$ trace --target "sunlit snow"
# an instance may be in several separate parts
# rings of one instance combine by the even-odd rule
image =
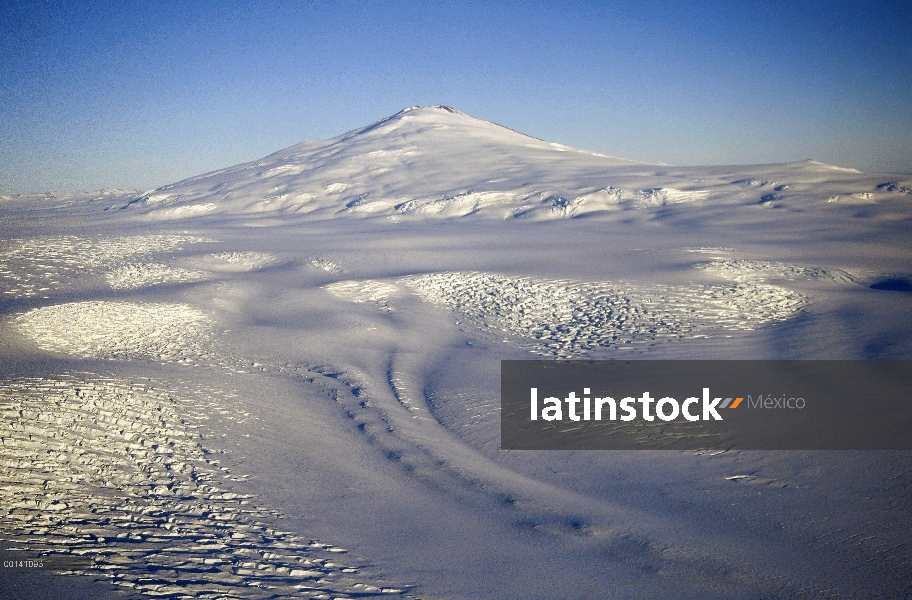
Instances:
[[[908,359],[912,354],[912,295],[904,290],[912,274],[912,179],[864,173],[811,161],[774,165],[683,167],[635,162],[548,143],[445,107],[413,108],[330,140],[297,144],[269,156],[145,192],[5,197],[0,201],[0,417],[0,537],[8,550],[84,554],[100,567],[87,573],[135,595],[183,598],[349,598],[388,595],[420,598],[903,597],[912,579],[907,452],[504,452],[499,449],[499,366],[502,359],[609,358],[634,359]]]

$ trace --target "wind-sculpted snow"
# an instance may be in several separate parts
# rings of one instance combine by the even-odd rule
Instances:
[[[642,209],[651,207],[664,206],[681,203],[694,202],[707,198],[712,192],[709,190],[684,190],[672,188],[657,188],[651,189],[637,190],[631,193],[620,191],[619,198],[623,200],[627,200],[632,208],[637,208]]]
[[[155,285],[183,283],[202,281],[206,277],[204,273],[198,271],[185,269],[163,264],[148,262],[126,264],[107,273],[106,278],[111,288],[117,290],[124,290],[139,289]]]
[[[393,282],[374,280],[347,280],[323,286],[327,291],[339,298],[356,303],[370,302],[379,306],[384,310],[390,312],[394,309],[388,300],[392,295],[400,294],[403,290]]]
[[[742,331],[789,319],[807,303],[799,292],[761,283],[735,283],[714,286],[694,284],[687,286],[650,285],[646,286],[519,277],[476,272],[454,272],[411,276],[394,281],[365,280],[339,282],[325,286],[326,290],[340,298],[354,302],[373,302],[387,312],[394,310],[394,299],[408,291],[431,303],[443,306],[487,330],[536,340],[532,352],[562,358],[577,356],[598,348],[707,334],[717,330]]]
[[[411,200],[397,204],[395,208],[396,212],[404,215],[409,214],[445,216],[464,216],[475,213],[487,207],[505,203],[512,203],[519,199],[517,194],[508,192],[477,192],[469,191],[449,197],[446,196],[438,199],[418,200]]]
[[[87,275],[106,275],[106,269],[125,265],[137,259],[182,249],[187,245],[211,241],[207,238],[189,235],[158,234],[145,236],[124,236],[105,238],[95,238],[64,235],[12,240],[5,248],[0,247],[0,295],[9,298],[45,297],[61,290],[61,286],[71,286],[80,281],[84,281]],[[117,286],[124,281],[114,273],[113,280]],[[161,282],[158,275],[151,275],[151,282]]]
[[[541,141],[443,107],[411,109],[328,141],[299,144],[259,160],[192,178],[144,194],[1,200],[0,237],[0,540],[17,555],[83,555],[95,561],[86,581],[105,577],[136,597],[361,597],[402,591],[373,570],[418,587],[402,594],[439,598],[910,597],[909,538],[909,458],[903,454],[758,452],[517,453],[500,451],[499,361],[504,358],[667,359],[904,359],[910,357],[909,222],[911,182],[897,175],[868,175],[810,161],[776,165],[679,167],[620,160]],[[2,597],[51,597],[42,578],[23,573],[0,579]],[[160,218],[193,220],[192,232],[153,226]],[[50,586],[78,580],[47,576]]]
[[[83,358],[120,359],[144,358],[164,362],[176,361],[191,364],[210,359],[213,351],[210,339],[213,322],[204,312],[188,305],[173,303],[142,303],[118,301],[90,301],[55,305],[31,310],[15,317],[13,321],[19,332],[45,351],[69,354]]]
[[[315,257],[308,260],[307,264],[312,267],[331,273],[339,273],[343,272],[343,268],[335,262],[329,259],[321,257]]]
[[[217,204],[210,202],[203,203],[185,204],[177,206],[167,206],[161,209],[160,216],[167,218],[180,218],[194,216],[207,213],[217,208]],[[167,195],[154,195],[148,197],[148,201],[153,204],[167,199]]]
[[[204,447],[199,424],[211,412],[225,410],[214,397],[225,398],[225,392],[201,389],[178,395],[156,386],[89,374],[21,379],[5,381],[0,389],[0,418],[3,428],[0,456],[0,536],[12,548],[46,556],[81,556],[95,563],[91,569],[74,568],[71,572],[101,576],[122,587],[149,596],[177,598],[343,598],[398,594],[404,590],[374,581],[358,581],[359,565],[342,558],[346,550],[272,528],[267,521],[278,514],[258,507],[255,497],[231,491],[232,482],[244,478],[219,465],[218,454]]]
[[[226,252],[216,253],[206,257],[206,266],[211,269],[227,271],[253,271],[275,265],[279,263],[281,259],[273,253],[248,251],[246,252],[235,252]]]
[[[769,279],[792,280],[809,280],[843,282],[856,282],[855,278],[847,272],[837,269],[824,269],[816,267],[807,267],[777,262],[771,262],[752,260],[722,259],[696,265],[695,268],[719,275],[735,281],[761,281]]]
[[[538,340],[536,352],[563,358],[579,355],[598,348],[705,332],[717,329],[748,330],[792,316],[805,302],[800,294],[773,286],[752,284],[737,284],[722,286],[654,286],[639,288],[626,285],[517,277],[480,273],[442,273],[404,278],[402,282],[425,300],[451,308],[482,327]]]

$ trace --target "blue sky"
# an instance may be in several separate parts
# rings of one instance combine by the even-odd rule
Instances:
[[[539,138],[632,159],[684,165],[785,162],[809,158],[868,171],[912,173],[912,2],[811,2],[535,2],[47,2],[10,0],[0,3],[0,193],[91,190],[107,187],[150,189],[200,173],[260,157],[303,140],[329,138],[415,105],[446,104]]]

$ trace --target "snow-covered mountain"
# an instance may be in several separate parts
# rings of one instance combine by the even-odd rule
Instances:
[[[514,359],[715,360],[908,360],[912,355],[912,183],[908,177],[867,174],[814,162],[752,166],[686,167],[638,163],[550,144],[443,107],[414,108],[329,141],[303,143],[258,160],[146,192],[0,196],[0,554],[95,561],[83,578],[4,568],[0,598],[128,597],[343,598],[912,598],[910,452],[670,450],[687,433],[685,422],[654,421],[630,433],[646,452],[501,451],[501,361]],[[744,389],[779,399],[790,388]]]
[[[499,219],[556,219],[685,203],[726,203],[772,207],[796,203],[871,203],[884,199],[908,199],[912,183],[810,161],[784,164],[722,167],[675,167],[631,161],[549,143],[470,116],[446,106],[408,108],[392,116],[327,141],[304,142],[258,160],[180,181],[134,198],[126,207],[154,218],[181,218],[213,214],[308,215],[309,220],[342,217],[377,217],[397,219],[476,216]]]

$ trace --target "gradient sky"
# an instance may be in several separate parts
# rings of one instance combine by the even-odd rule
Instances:
[[[444,104],[542,139],[631,159],[682,165],[787,162],[809,158],[871,172],[912,173],[912,2],[772,1],[470,2],[69,2],[0,0],[0,193],[93,190],[105,187],[150,189],[194,175],[257,158],[304,140],[329,138],[390,115],[407,106]]]

